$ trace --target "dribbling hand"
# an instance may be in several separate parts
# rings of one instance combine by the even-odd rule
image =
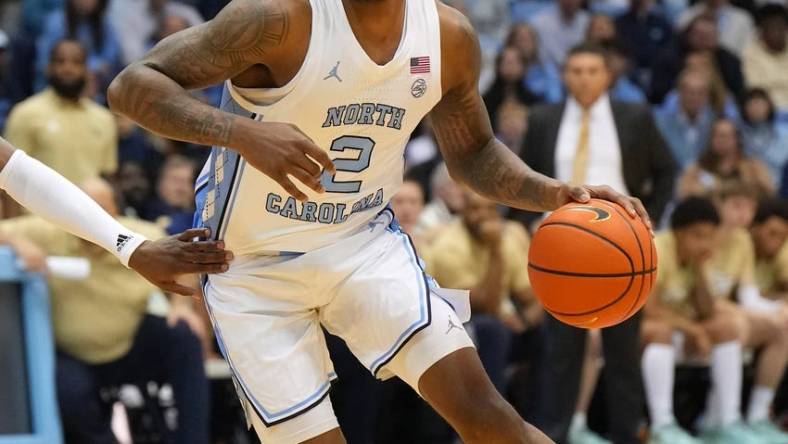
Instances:
[[[239,119],[243,129],[235,148],[249,164],[277,182],[288,194],[301,201],[307,200],[307,196],[291,181],[294,178],[316,192],[321,193],[325,191],[320,181],[323,169],[331,174],[337,173],[335,167],[325,150],[318,147],[313,141],[294,125],[286,123],[268,122],[261,122],[249,119]]]
[[[603,199],[617,204],[624,208],[631,217],[640,217],[647,228],[653,233],[653,227],[646,209],[638,198],[627,196],[614,190],[610,187],[605,185],[599,186],[583,185],[585,186],[576,186],[568,184],[564,184],[559,191],[559,206],[573,202],[586,203],[592,198]]]
[[[176,283],[176,277],[183,274],[212,273],[220,273],[226,271],[233,256],[231,252],[224,250],[224,243],[220,241],[204,240],[194,242],[193,238],[207,238],[210,234],[210,230],[201,228],[188,230],[182,233],[154,241],[147,240],[133,252],[129,260],[129,266],[155,285],[166,291],[186,296],[190,296],[196,293],[195,289]]]

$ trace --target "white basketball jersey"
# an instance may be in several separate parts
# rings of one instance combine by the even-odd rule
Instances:
[[[439,20],[435,0],[406,0],[406,18],[401,40],[392,61],[381,66],[372,61],[355,38],[340,0],[310,0],[312,11],[312,30],[307,54],[299,71],[290,82],[281,88],[261,89],[239,88],[227,80],[221,106],[225,110],[267,122],[285,122],[293,124],[329,153],[337,169],[335,176],[324,173],[322,182],[327,192],[320,194],[293,180],[309,197],[308,202],[298,202],[287,194],[276,182],[246,163],[235,151],[215,146],[198,182],[198,222],[213,229],[214,236],[224,239],[228,249],[240,255],[279,252],[306,252],[335,242],[367,227],[397,191],[402,182],[405,145],[416,126],[441,98],[441,61]]]

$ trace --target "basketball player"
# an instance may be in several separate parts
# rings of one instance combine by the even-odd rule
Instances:
[[[21,205],[68,232],[99,245],[115,255],[121,262],[164,290],[183,295],[192,295],[196,290],[176,283],[175,279],[178,275],[190,273],[216,273],[225,271],[232,256],[229,251],[225,252],[222,241],[207,241],[191,242],[196,237],[209,237],[209,229],[190,229],[181,234],[150,242],[145,237],[126,228],[108,214],[95,202],[77,187],[52,169],[15,148],[0,137],[0,189],[4,190]]]
[[[603,186],[571,186],[537,174],[494,137],[477,87],[480,67],[480,47],[470,23],[457,11],[434,0],[233,0],[214,20],[166,38],[141,60],[127,67],[109,87],[110,107],[152,131],[173,138],[215,147],[197,185],[200,220],[237,255],[228,272],[209,276],[205,283],[206,298],[220,344],[233,370],[245,409],[263,443],[343,443],[327,394],[333,374],[320,326],[343,338],[360,361],[379,379],[396,375],[410,385],[456,429],[465,443],[549,443],[550,439],[520,419],[489,382],[457,313],[469,313],[451,293],[431,288],[408,238],[401,232],[387,204],[402,182],[403,150],[411,131],[430,112],[438,142],[453,177],[487,198],[514,207],[546,211],[571,201],[599,197],[620,203],[634,217],[648,218],[641,203]],[[186,91],[227,80],[220,110],[198,102]]]

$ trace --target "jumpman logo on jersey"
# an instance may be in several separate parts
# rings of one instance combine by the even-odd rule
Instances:
[[[459,326],[460,325],[454,324],[453,320],[450,315],[448,322],[448,328],[445,334],[448,334],[452,329],[456,329],[461,330],[463,329]]]
[[[372,222],[368,223],[368,227],[370,230],[372,233],[377,226],[378,225],[383,225],[384,223],[383,221],[373,220]]]
[[[340,82],[342,82],[342,78],[338,75],[338,69],[340,62],[341,61],[337,61],[336,65],[332,68],[327,76],[322,79],[326,80],[332,77],[334,77]]]

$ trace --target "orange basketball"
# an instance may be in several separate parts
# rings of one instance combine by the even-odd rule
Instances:
[[[621,206],[607,201],[593,199],[587,204],[574,203],[563,206],[544,220],[533,237],[529,252],[529,275],[534,292],[548,312],[565,323],[584,328],[601,328],[617,324],[631,317],[645,304],[656,278],[657,258],[653,241],[648,229],[640,219],[630,217]]]

